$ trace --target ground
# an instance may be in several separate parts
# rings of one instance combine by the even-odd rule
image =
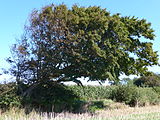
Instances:
[[[108,110],[104,110],[98,111],[95,115],[87,114],[89,113],[81,114],[63,113],[59,114],[55,114],[51,113],[47,114],[47,113],[38,114],[35,112],[34,111],[27,115],[24,114],[26,113],[22,110],[17,109],[13,109],[5,113],[1,113],[0,111],[0,120],[37,120],[160,120],[160,106],[158,105],[154,106],[138,107],[136,107],[132,108],[130,107],[118,109]]]

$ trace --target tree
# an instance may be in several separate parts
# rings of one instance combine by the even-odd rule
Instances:
[[[141,87],[146,86],[151,87],[155,87],[160,86],[160,75],[154,74],[153,75],[147,76],[143,76],[139,78],[134,80],[134,84]]]
[[[33,11],[30,17],[29,23],[25,29],[25,41],[26,45],[22,42],[24,44],[16,44],[22,48],[16,50],[20,53],[16,55],[27,53],[27,60],[23,61],[23,66],[27,66],[20,76],[24,80],[28,81],[30,83],[52,81],[58,83],[68,81],[73,81],[81,85],[77,78],[83,77],[93,81],[104,81],[107,79],[114,82],[115,84],[119,82],[119,76],[122,74],[131,75],[129,74],[144,75],[148,74],[147,66],[158,65],[158,57],[157,52],[152,50],[152,42],[142,42],[141,39],[143,37],[149,40],[153,40],[155,36],[154,31],[151,27],[151,23],[147,23],[145,19],[140,20],[140,19],[133,17],[122,17],[118,14],[112,15],[104,9],[95,6],[91,7],[79,7],[75,5],[69,10],[66,5],[61,5],[57,6],[52,4],[41,9]],[[27,74],[29,78],[22,77]],[[23,58],[19,57],[20,61]]]

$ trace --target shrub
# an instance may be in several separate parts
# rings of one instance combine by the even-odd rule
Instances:
[[[160,95],[160,86],[156,86],[158,87],[153,87],[153,89],[156,93]]]
[[[21,98],[19,96],[6,94],[5,95],[1,95],[0,98],[0,108],[3,109],[8,109],[12,107],[20,107],[21,105]]]
[[[10,83],[6,84],[0,84],[0,108],[6,110],[4,109],[8,109],[12,107],[20,107],[21,105],[21,97],[19,96],[17,96],[17,87],[15,83]]]
[[[120,85],[115,88],[117,89],[113,89],[111,94],[110,99],[115,100],[117,102],[126,102],[124,103],[129,104],[131,102],[133,95],[136,91],[135,87],[133,86],[124,85]]]
[[[139,88],[134,86],[122,85],[121,86],[117,86],[115,90],[114,88],[110,97],[112,99],[116,101],[117,102],[123,102],[130,105],[131,106],[143,106],[149,104],[158,104],[160,102],[159,97],[159,95],[151,88]]]
[[[151,88],[137,88],[135,94],[134,93],[133,98],[131,102],[133,105],[142,106],[148,105],[151,104],[158,104],[160,102],[159,99],[159,95]]]
[[[62,84],[52,83],[48,83],[44,84],[39,84],[31,88],[33,89],[23,97],[23,105],[26,106],[30,105],[31,106],[35,109],[37,109],[43,111],[52,111],[57,112],[68,111],[72,111],[75,100],[79,100],[79,97],[76,95],[75,95],[73,91],[69,90],[66,86]]]

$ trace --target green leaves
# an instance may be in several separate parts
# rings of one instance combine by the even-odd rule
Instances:
[[[91,80],[99,80],[103,81],[107,79],[114,81],[118,83],[120,74],[124,73],[124,74],[128,75],[133,74],[142,75],[147,73],[147,66],[156,65],[158,64],[158,57],[157,52],[153,51],[151,42],[141,42],[141,38],[143,37],[150,40],[154,39],[155,35],[150,23],[147,23],[145,19],[141,20],[135,17],[122,17],[118,14],[111,15],[106,10],[96,6],[90,7],[79,7],[75,5],[69,10],[66,5],[58,5],[60,6],[51,5],[45,7],[38,11],[33,12],[30,21],[27,31],[27,37],[29,42],[34,49],[31,56],[37,64],[33,70],[35,78],[39,81],[53,80],[54,81],[64,81],[62,80],[73,81],[79,83],[76,79],[81,77],[88,78]],[[25,49],[31,49],[28,51],[33,51],[30,47]]]

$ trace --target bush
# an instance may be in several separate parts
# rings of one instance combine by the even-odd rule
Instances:
[[[150,104],[154,105],[152,104],[158,104],[160,102],[159,97],[159,95],[151,88],[137,88],[136,92],[133,97],[133,102],[134,100],[135,105],[140,106],[144,106]]]
[[[117,86],[114,90],[113,88],[110,98],[111,99],[117,102],[125,102],[126,104],[130,104],[131,100],[132,102],[133,95],[136,91],[135,86],[121,85]]]
[[[160,97],[160,86],[156,86],[158,87],[153,87],[153,89]]]
[[[43,111],[52,111],[57,112],[68,111],[72,111],[74,102],[77,100],[79,100],[79,97],[72,91],[68,89],[68,87],[62,84],[52,83],[47,83],[45,84],[39,84],[33,87],[33,86],[28,89],[28,92],[30,88],[31,89],[23,98],[23,104],[24,106],[28,106],[28,105],[36,109]]]
[[[17,96],[17,87],[15,83],[10,83],[6,84],[0,84],[0,108],[5,110],[10,108],[13,107],[21,107],[21,97],[19,96]]]
[[[21,98],[19,96],[6,94],[5,95],[1,95],[0,98],[0,108],[3,109],[8,109],[12,107],[20,107],[21,105]]]
[[[160,102],[159,97],[159,95],[151,88],[139,88],[135,86],[121,85],[122,86],[117,86],[115,90],[114,88],[110,97],[112,99],[116,101],[117,102],[123,102],[130,105],[131,106],[143,106],[149,104],[158,104]]]

